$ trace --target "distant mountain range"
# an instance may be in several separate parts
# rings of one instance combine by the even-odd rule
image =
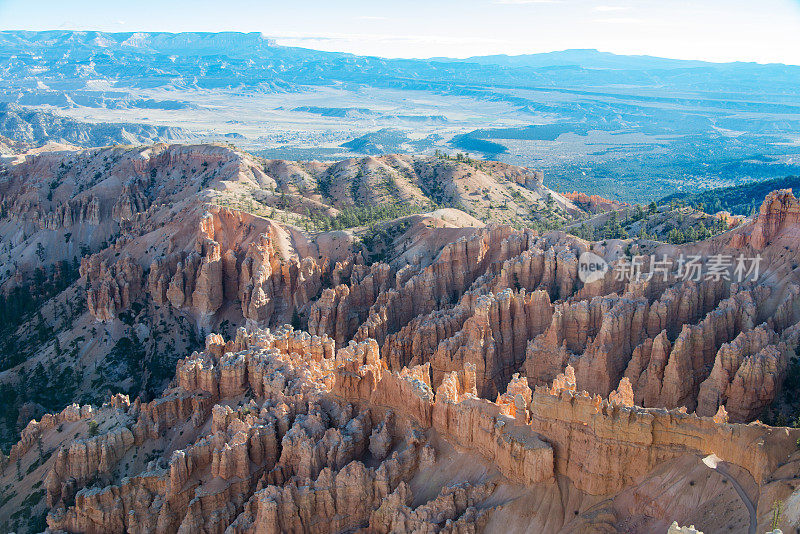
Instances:
[[[601,52],[595,49],[570,49],[566,50],[533,54],[509,55],[505,54],[469,57],[464,59],[456,59],[441,57],[430,58],[434,61],[476,63],[486,65],[496,65],[510,67],[528,67],[532,68],[565,67],[577,66],[585,68],[600,69],[678,69],[704,67],[712,63],[700,61],[672,59],[643,55],[620,55],[607,52]]]
[[[484,56],[465,59],[435,58],[427,60],[409,59],[387,59],[280,46],[258,33],[188,33],[138,32],[114,33],[56,30],[44,32],[0,31],[0,54],[9,61],[3,71],[6,80],[35,80],[45,83],[75,77],[138,80],[137,84],[151,87],[186,84],[207,87],[272,84],[286,88],[297,84],[326,85],[334,81],[360,82],[377,85],[395,85],[406,88],[426,88],[438,83],[454,82],[519,86],[573,84],[577,86],[633,83],[678,89],[695,89],[698,82],[712,85],[717,90],[744,91],[763,90],[762,82],[768,81],[773,89],[797,94],[800,67],[749,63],[724,64],[656,58],[645,56],[624,56],[590,50],[569,50],[551,53],[515,56]]]
[[[104,32],[55,30],[42,32],[0,31],[0,101],[18,105],[0,135],[37,143],[62,140],[87,146],[117,142],[147,142],[158,139],[225,139],[266,156],[293,159],[335,159],[352,153],[375,154],[412,151],[421,154],[459,151],[544,170],[552,185],[628,201],[653,200],[678,191],[703,189],[800,173],[800,148],[795,141],[800,125],[800,67],[780,64],[716,63],[613,54],[594,50],[573,50],[517,56],[494,55],[467,58],[389,59],[282,46],[258,33],[222,33]],[[71,109],[70,119],[22,117],[24,108],[57,116],[60,109]],[[110,123],[107,128],[87,124]]]

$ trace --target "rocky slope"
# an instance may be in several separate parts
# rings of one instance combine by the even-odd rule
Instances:
[[[496,403],[477,396],[474,365],[446,373],[434,391],[428,364],[389,371],[373,339],[336,349],[334,340],[284,328],[272,332],[240,329],[232,341],[210,334],[205,349],[179,362],[174,383],[160,398],[145,404],[118,395],[99,408],[75,406],[28,426],[3,467],[8,480],[21,473],[8,504],[49,509],[47,525],[56,532],[274,532],[409,531],[480,532],[502,523],[529,532],[616,532],[633,522],[636,531],[664,530],[673,517],[715,530],[738,530],[749,521],[735,494],[716,473],[702,466],[698,456],[718,453],[753,493],[785,498],[800,481],[776,477],[777,468],[797,462],[796,444],[800,431],[729,423],[720,417],[704,418],[682,412],[637,408],[614,394],[609,401],[576,390],[571,366],[549,386],[532,390],[516,375]],[[648,493],[664,476],[681,496],[682,505]],[[517,500],[537,503],[520,523]],[[628,508],[631,491],[648,505],[642,509]],[[725,506],[729,511],[706,517],[704,510]]]
[[[385,179],[403,195],[400,205],[429,210],[439,193],[466,209],[473,180],[492,184],[496,194],[524,189],[520,196],[547,194],[533,172],[504,166],[395,155],[325,164],[263,160],[219,146],[159,146],[22,156],[7,162],[0,185],[6,292],[32,299],[42,310],[13,325],[8,337],[31,343],[28,353],[5,344],[1,391],[14,414],[5,427],[26,426],[0,470],[0,524],[22,533],[44,527],[71,532],[445,531],[664,532],[674,520],[709,532],[746,530],[751,520],[737,487],[754,503],[759,530],[768,526],[774,501],[797,502],[800,431],[754,421],[770,411],[791,413],[800,323],[800,203],[788,190],[771,193],[752,221],[707,240],[677,245],[644,239],[589,242],[560,231],[543,232],[483,222],[453,207],[380,221],[397,211],[356,213],[353,203],[386,203],[393,195],[377,186]],[[73,388],[57,398],[24,398],[24,385],[32,380],[51,388],[61,381]],[[590,251],[611,265],[605,275],[584,283],[581,256]],[[548,212],[566,220],[584,211],[554,198]],[[781,518],[786,528],[800,523],[794,503]],[[714,453],[725,467],[714,472],[699,460]]]
[[[191,133],[181,128],[132,123],[87,123],[37,109],[26,108],[10,103],[0,102],[0,134],[15,141],[38,145],[55,142],[88,147],[102,146],[114,144],[134,144],[160,142],[175,140],[187,140],[193,137]]]
[[[0,309],[4,322],[0,353],[0,399],[9,407],[0,418],[0,439],[6,448],[29,419],[73,402],[100,402],[109,391],[153,398],[167,383],[179,355],[200,345],[205,332],[218,331],[229,334],[247,322],[264,326],[326,321],[340,328],[339,343],[352,336],[381,292],[390,288],[406,264],[418,267],[429,263],[442,246],[484,224],[453,205],[492,216],[492,203],[517,197],[518,214],[503,210],[517,225],[544,215],[567,219],[579,211],[567,203],[543,213],[519,207],[549,194],[534,171],[488,162],[478,171],[472,162],[405,156],[354,159],[333,163],[264,160],[221,145],[154,145],[134,148],[120,146],[85,150],[52,147],[47,150],[25,148],[5,158],[0,169],[0,283],[3,289]],[[320,316],[311,302],[333,298],[326,291],[334,289],[343,314]],[[47,385],[38,392],[27,391],[22,384],[33,378]],[[479,185],[488,191],[480,197],[466,193]],[[392,264],[365,265],[380,257]],[[344,314],[357,314],[342,327]]]

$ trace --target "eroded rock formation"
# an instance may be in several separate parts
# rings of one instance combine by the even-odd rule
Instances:
[[[529,388],[525,379],[515,374],[496,403],[478,397],[475,365],[467,363],[460,371],[447,372],[433,394],[428,364],[397,373],[387,369],[374,339],[333,350],[333,340],[283,328],[275,332],[240,329],[233,341],[210,335],[205,349],[180,362],[174,387],[150,403],[116,401],[90,412],[102,430],[93,437],[66,442],[56,453],[46,482],[50,529],[92,533],[129,531],[336,532],[353,529],[374,532],[405,530],[460,532],[480,532],[494,514],[502,514],[504,498],[497,493],[499,481],[528,488],[547,487],[563,476],[585,495],[611,495],[626,489],[667,460],[714,453],[751,474],[756,484],[763,484],[795,448],[800,431],[729,423],[682,412],[631,407],[633,391],[625,377],[609,401],[577,390],[571,366],[548,387]],[[442,439],[465,455],[494,468],[502,478],[442,486],[440,490],[421,491],[423,481],[447,466]],[[588,515],[573,520],[596,525],[597,517]],[[50,427],[50,423],[31,426],[28,435]],[[74,408],[57,419],[75,420]]]
[[[738,492],[699,461],[716,454],[754,500],[786,499],[798,488],[798,430],[753,423],[780,396],[800,339],[800,280],[797,275],[800,203],[786,190],[769,195],[758,216],[743,227],[702,242],[676,246],[638,240],[642,273],[628,272],[633,244],[616,239],[593,244],[560,232],[539,233],[503,225],[429,228],[414,218],[386,237],[379,262],[348,235],[317,235],[315,243],[296,227],[210,202],[221,191],[256,184],[264,195],[291,194],[315,183],[313,165],[244,161],[221,148],[204,153],[161,147],[124,160],[130,176],[69,200],[54,186],[53,205],[7,181],[1,200],[8,209],[47,213],[52,231],[93,229],[113,244],[82,260],[80,273],[89,313],[111,331],[124,309],[149,307],[148,312],[190,316],[205,333],[217,327],[234,336],[207,335],[205,348],[180,360],[167,391],[130,402],[120,395],[101,407],[74,406],[29,424],[7,460],[0,458],[1,477],[39,477],[19,485],[46,496],[49,529],[71,532],[474,532],[510,529],[523,517],[531,531],[599,532],[665,530],[674,519],[710,530],[737,529],[742,513],[706,514],[709,509],[730,511]],[[719,276],[687,276],[683,259],[698,256],[707,270],[712,257],[761,254],[761,270],[737,281],[733,270]],[[366,159],[359,164],[370,177],[403,171],[431,181],[432,171],[398,156]],[[603,279],[585,283],[579,275],[581,255],[590,251],[611,264]],[[165,193],[168,183],[199,191],[212,181],[219,189],[202,202]],[[373,198],[360,186],[349,192],[329,176],[330,197]],[[543,188],[535,172],[509,174],[514,187]],[[167,185],[151,187],[162,165],[171,165],[186,173],[160,177]],[[659,487],[673,487],[670,507],[658,502]],[[350,177],[353,162],[322,168]],[[29,497],[15,494],[9,502],[18,507]],[[52,167],[46,157],[29,165]],[[298,202],[317,207],[311,195]],[[422,194],[409,186],[402,194]],[[419,222],[418,236],[407,234]]]
[[[89,312],[97,319],[101,321],[109,321],[114,319],[120,311],[125,309],[138,297],[142,290],[142,268],[127,255],[109,266],[106,261],[95,255],[84,259],[81,264],[80,273],[82,277],[86,279],[88,287],[87,292],[87,303]]]

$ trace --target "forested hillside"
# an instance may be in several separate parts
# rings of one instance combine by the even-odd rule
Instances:
[[[728,211],[733,214],[748,215],[759,207],[768,193],[777,189],[794,189],[800,187],[800,176],[788,176],[786,177],[722,188],[718,188],[693,194],[677,193],[670,195],[661,199],[660,203],[669,203],[675,200],[679,200],[691,206],[710,213],[721,211]]]

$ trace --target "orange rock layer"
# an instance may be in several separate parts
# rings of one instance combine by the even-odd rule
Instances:
[[[232,341],[209,335],[206,350],[179,362],[174,388],[150,403],[107,405],[93,415],[101,421],[113,416],[119,423],[93,438],[68,443],[59,450],[47,480],[50,529],[90,533],[136,531],[183,532],[273,532],[294,531],[337,532],[350,529],[385,532],[401,529],[427,529],[446,520],[455,532],[478,532],[492,510],[480,505],[495,491],[495,484],[450,486],[423,506],[412,507],[411,479],[436,461],[436,448],[429,440],[430,431],[496,467],[506,480],[524,485],[549,484],[562,475],[587,494],[606,495],[620,491],[667,460],[689,454],[713,454],[748,471],[760,485],[795,448],[800,431],[722,422],[677,411],[630,407],[632,393],[626,381],[610,402],[576,390],[571,366],[549,387],[529,388],[525,380],[515,375],[497,403],[478,397],[475,365],[445,374],[434,395],[428,364],[395,372],[388,370],[373,339],[333,351],[331,339],[283,329],[274,332],[240,330]],[[136,458],[157,445],[156,455]]]

